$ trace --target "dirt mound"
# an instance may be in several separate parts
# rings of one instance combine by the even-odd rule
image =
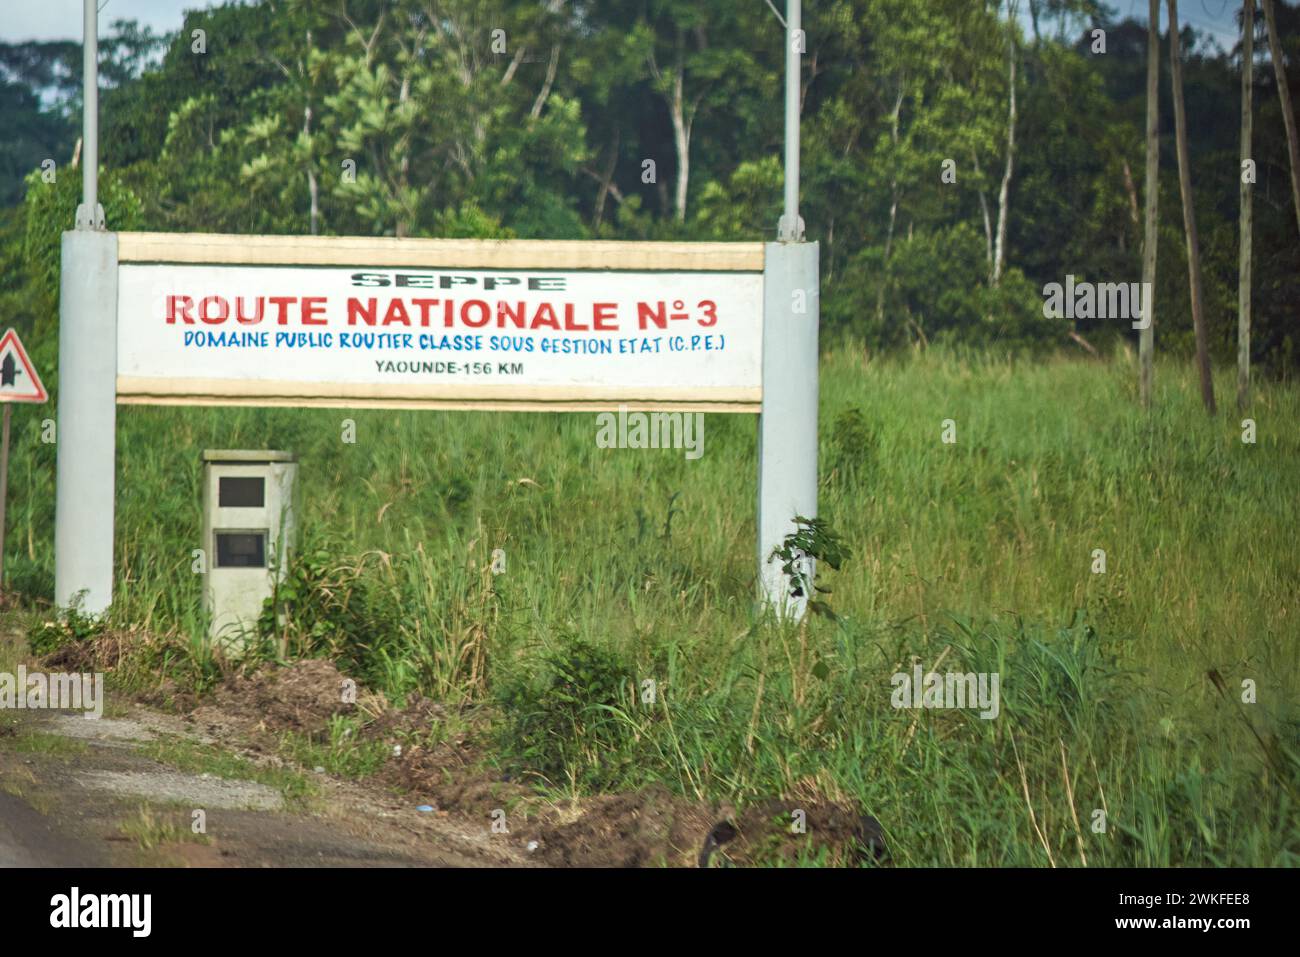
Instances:
[[[358,732],[361,740],[389,740],[407,735],[425,732],[445,719],[450,709],[442,704],[419,694],[408,696],[404,708],[385,707]]]
[[[768,801],[748,808],[734,821],[734,840],[721,846],[722,858],[742,866],[761,864],[791,865],[816,855],[823,855],[823,862],[830,865],[851,866],[869,862],[882,863],[888,854],[882,829],[875,819],[835,804],[799,804],[789,801]],[[796,821],[802,830],[795,830]]]
[[[400,788],[443,811],[455,812],[486,821],[494,809],[503,808],[534,792],[518,783],[511,781],[484,765],[484,750],[468,737],[447,740],[431,747],[412,745],[404,747],[402,755],[387,764],[381,778],[385,784]]]
[[[358,713],[358,705],[344,700],[346,678],[331,661],[322,659],[302,659],[285,666],[263,668],[250,675],[235,675],[213,691],[189,716],[194,722],[215,732],[230,729],[250,734],[267,733],[276,734],[289,731],[307,734],[318,733],[327,728],[331,717]],[[363,700],[363,692],[357,688],[357,700]]]
[[[656,787],[641,792],[602,796],[582,801],[578,818],[565,822],[563,810],[558,810],[534,827],[527,837],[538,842],[537,856],[543,862],[552,866],[610,867],[695,866],[699,849],[714,819],[709,809]]]
[[[137,638],[125,632],[108,632],[81,641],[69,641],[40,659],[42,666],[47,669],[78,673],[89,673],[111,670],[119,664],[127,647]]]
[[[873,819],[831,803],[798,808],[792,802],[770,801],[748,808],[739,815],[726,814],[656,787],[641,792],[586,799],[565,821],[560,810],[541,820],[527,837],[538,842],[537,858],[551,866],[614,867],[672,866],[780,866],[811,860],[834,866],[854,866],[869,861],[881,863],[887,854],[879,825]],[[795,811],[801,811],[802,830],[794,830]]]

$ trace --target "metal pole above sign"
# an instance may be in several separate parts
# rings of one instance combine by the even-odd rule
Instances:
[[[759,584],[764,601],[780,616],[799,619],[806,611],[814,569],[811,557],[803,557],[796,568],[800,581],[790,579],[772,553],[798,528],[797,517],[816,517],[818,484],[819,314],[819,245],[804,242],[804,223],[799,213],[801,58],[805,46],[800,0],[788,0],[786,21],[785,170],[783,213],[778,225],[778,243],[768,245],[765,252],[763,362],[763,402],[760,417],[758,531]]]
[[[777,235],[781,242],[801,242],[804,237],[804,225],[799,213],[801,69],[801,61],[805,40],[801,25],[801,0],[788,0],[786,23],[786,51],[784,119],[785,139],[784,204]]]
[[[97,0],[84,0],[83,85],[83,201],[76,215],[76,229],[63,233],[61,255],[55,537],[55,602],[62,609],[76,604],[87,614],[101,614],[112,602],[115,493],[117,235],[105,231],[104,213],[98,201]]]
[[[82,168],[83,197],[76,216],[76,228],[104,230],[105,226],[103,210],[98,201],[98,87],[97,0],[83,0],[83,125]]]

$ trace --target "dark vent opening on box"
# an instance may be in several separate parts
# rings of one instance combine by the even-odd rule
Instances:
[[[254,508],[264,508],[264,477],[220,477],[219,482],[219,507]]]
[[[216,532],[217,567],[266,567],[265,547],[266,531],[241,532]]]

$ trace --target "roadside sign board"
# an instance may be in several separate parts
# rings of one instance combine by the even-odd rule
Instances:
[[[617,406],[755,412],[761,408],[764,291],[761,254],[717,267],[685,243],[681,254],[660,258],[661,269],[635,268],[639,257],[601,247],[668,244],[576,244],[557,269],[519,266],[541,260],[542,243],[509,241],[487,245],[488,268],[466,265],[465,244],[423,240],[424,265],[393,265],[392,246],[380,240],[352,251],[359,258],[338,264],[336,249],[299,238],[261,252],[241,238],[223,253],[233,262],[131,261],[132,241],[126,238],[117,280],[117,395],[120,403],[306,405],[442,408],[613,409]],[[181,236],[164,246],[138,247],[137,255],[186,259]],[[271,257],[290,262],[254,263]]]
[[[43,403],[48,400],[48,395],[15,330],[8,330],[0,340],[0,402],[18,402]]]
[[[55,594],[61,608],[78,601],[93,614],[112,604],[117,406],[123,404],[561,411],[758,414],[757,543],[760,591],[771,605],[801,616],[806,602],[773,554],[817,504],[819,253],[815,242],[633,242],[135,233],[80,229],[62,234]],[[37,378],[19,347],[10,366],[15,397]]]

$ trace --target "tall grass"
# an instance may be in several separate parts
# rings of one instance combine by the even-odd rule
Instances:
[[[597,449],[594,415],[227,409],[120,409],[117,619],[156,631],[202,634],[190,549],[198,547],[200,452],[207,447],[291,448],[301,456],[302,552],[317,562],[294,648],[341,657],[362,679],[391,693],[495,701],[502,710],[499,757],[555,791],[585,792],[662,782],[690,797],[744,801],[772,795],[856,803],[884,821],[896,859],[910,865],[1300,864],[1300,546],[1300,393],[1288,385],[1261,383],[1253,400],[1258,442],[1243,445],[1239,415],[1205,416],[1189,367],[1158,365],[1155,410],[1137,408],[1134,370],[1123,358],[1110,363],[927,355],[883,361],[841,346],[822,362],[821,511],[854,552],[839,572],[822,576],[838,618],[781,627],[753,610],[757,424],[752,417],[708,415],[702,460],[676,452]],[[12,584],[50,591],[54,456],[40,442],[37,416],[16,414],[9,557]],[[1003,707],[996,721],[964,711],[894,709],[890,676],[917,663],[942,671],[999,672]],[[356,444],[342,442],[344,418],[356,421]],[[940,442],[944,419],[954,420],[957,442]],[[606,676],[585,691],[574,671]],[[504,551],[506,572],[491,573],[493,550]],[[1255,704],[1241,702],[1244,680],[1258,689]],[[1096,549],[1105,550],[1106,573],[1093,574]]]

